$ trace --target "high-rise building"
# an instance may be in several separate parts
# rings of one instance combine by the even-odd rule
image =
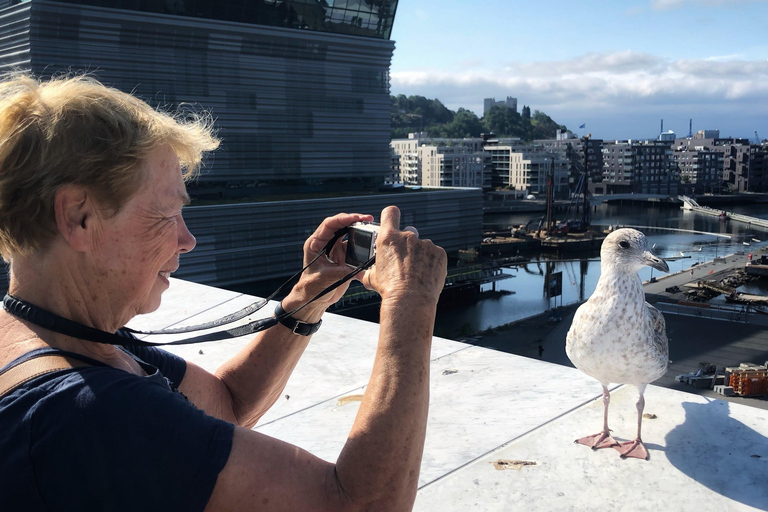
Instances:
[[[387,196],[378,190],[391,174],[389,68],[395,42],[389,40],[398,0],[141,0],[0,0],[0,69],[26,69],[41,77],[72,70],[89,72],[104,83],[135,94],[151,104],[174,108],[186,104],[210,111],[224,143],[208,161],[201,177],[188,188],[194,202],[184,215],[198,242],[196,250],[184,256],[178,277],[221,286],[290,275],[301,260],[302,243],[324,217],[340,211],[359,211],[376,215],[385,204],[398,204],[412,226],[450,251],[480,244],[482,199],[480,191],[422,191]]]

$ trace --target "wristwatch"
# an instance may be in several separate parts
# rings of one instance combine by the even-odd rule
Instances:
[[[291,316],[287,315],[287,313],[283,308],[281,303],[278,303],[274,313],[279,323],[290,329],[295,334],[305,336],[310,336],[317,332],[322,324],[322,319],[316,323],[309,323],[298,320]]]

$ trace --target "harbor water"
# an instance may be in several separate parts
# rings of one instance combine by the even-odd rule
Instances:
[[[455,338],[482,331],[542,313],[556,306],[572,304],[587,299],[594,290],[600,274],[599,252],[577,256],[548,254],[536,256],[530,264],[507,268],[503,272],[512,277],[484,287],[478,301],[470,304],[442,304],[436,322],[436,335]],[[752,252],[768,244],[768,230],[733,221],[725,221],[669,206],[659,207],[633,204],[604,205],[594,208],[592,223],[597,229],[607,229],[612,226],[634,227],[644,232],[655,255],[669,259],[670,272],[679,272],[715,258],[741,252]],[[488,230],[503,230],[541,217],[541,213],[485,215],[484,228]],[[544,287],[545,277],[548,272],[562,272],[562,296],[547,300]],[[729,206],[727,210],[768,220],[768,203],[739,206]],[[768,289],[761,280],[746,285],[744,291],[748,293],[768,294]],[[639,273],[643,281],[660,276],[658,271],[646,267]]]

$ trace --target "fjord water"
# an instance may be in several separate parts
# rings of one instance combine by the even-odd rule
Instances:
[[[458,332],[466,334],[492,328],[541,313],[555,306],[555,299],[547,300],[544,291],[544,276],[550,264],[550,272],[562,272],[562,297],[557,297],[557,305],[567,305],[588,298],[594,290],[600,274],[599,251],[591,254],[568,255],[545,254],[535,257],[533,263],[521,267],[504,269],[505,273],[514,277],[495,283],[496,294],[481,294],[481,299],[475,303],[444,307],[437,313],[436,334],[455,338]],[[693,265],[738,252],[752,252],[768,244],[768,230],[732,221],[725,221],[672,207],[625,205],[602,205],[593,210],[593,227],[606,229],[611,225],[636,228],[645,233],[655,254],[663,258],[687,257],[668,262],[670,273],[690,269]],[[503,229],[542,217],[540,213],[484,216],[484,229]],[[768,220],[768,204],[729,206],[727,210]],[[658,271],[646,268],[639,273],[643,281],[661,275]],[[768,294],[757,281],[743,291]],[[486,292],[493,287],[489,284],[482,287]]]

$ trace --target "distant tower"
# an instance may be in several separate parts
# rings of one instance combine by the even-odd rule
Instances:
[[[661,120],[660,133],[661,135],[664,131],[664,122],[662,118]]]
[[[688,138],[692,138],[692,118],[690,118],[689,121],[689,129]]]

